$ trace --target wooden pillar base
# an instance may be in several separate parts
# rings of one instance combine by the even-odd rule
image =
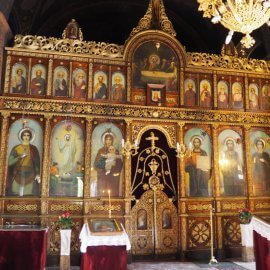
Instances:
[[[68,255],[61,255],[60,258],[60,270],[70,270],[70,256]]]

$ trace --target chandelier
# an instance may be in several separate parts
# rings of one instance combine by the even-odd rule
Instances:
[[[230,30],[228,35],[225,41],[226,44],[229,44],[233,36],[234,32],[239,32],[245,35],[240,41],[244,48],[248,48],[252,47],[255,43],[254,38],[250,35],[252,31],[260,27],[266,22],[269,26],[270,8],[270,0],[197,0],[199,4],[199,11],[203,11],[203,17],[212,18],[212,23],[216,23],[220,22],[223,26]]]

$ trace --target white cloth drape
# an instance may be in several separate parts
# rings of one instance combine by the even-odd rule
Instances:
[[[240,224],[241,229],[242,245],[242,246],[249,247],[253,247],[253,230],[255,231],[263,237],[270,241],[270,225],[258,218],[253,216],[250,223],[248,224]]]
[[[126,250],[130,250],[131,249],[131,245],[127,234],[123,227],[123,233],[119,235],[111,235],[101,236],[91,235],[91,233],[89,229],[87,222],[86,224],[84,224],[79,236],[81,243],[81,247],[80,249],[82,253],[85,253],[88,246],[99,246],[103,245],[110,246],[119,246],[121,245],[126,246]]]
[[[71,237],[71,229],[67,229],[65,230],[60,230],[61,241],[60,254],[61,255],[70,255],[70,251]]]

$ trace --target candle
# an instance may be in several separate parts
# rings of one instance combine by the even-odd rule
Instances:
[[[122,139],[122,147],[124,147],[125,143],[124,139]]]
[[[181,149],[180,148],[179,142],[177,142],[177,150]]]
[[[108,190],[109,202],[109,218],[111,218],[111,203],[110,192],[112,191]]]
[[[137,148],[138,145],[138,141],[139,140],[135,139],[135,143],[134,143]]]

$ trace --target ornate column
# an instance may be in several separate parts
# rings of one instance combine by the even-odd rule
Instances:
[[[125,189],[125,195],[124,193],[125,201],[125,229],[132,240],[132,234],[131,236],[132,231],[131,220],[131,212],[130,214],[131,206],[132,195],[131,192],[131,162],[132,156],[128,157],[130,158],[124,157],[124,161]],[[133,138],[131,121],[129,120],[125,120],[126,122],[126,136],[125,140],[126,142],[128,138],[132,143],[134,138]]]
[[[84,180],[84,187],[83,191],[84,195],[84,199],[89,199],[90,197],[90,189],[91,163],[91,154],[90,156],[91,150],[91,141],[92,135],[93,121],[92,117],[87,117],[86,120],[86,125],[85,152],[84,157],[85,155],[85,162],[84,160],[85,166],[84,164],[85,169]],[[84,223],[88,222],[87,221],[87,217],[86,219],[85,215],[88,215],[90,210],[90,202],[89,200],[84,202],[84,213],[83,211],[84,217]]]
[[[213,103],[215,110],[218,106],[218,94],[217,90],[218,92],[217,87],[217,73],[215,70],[213,77],[213,95],[214,105]]]
[[[1,163],[0,170],[0,196],[3,196],[5,192],[4,193],[6,183],[5,182],[5,177],[6,159],[7,146],[8,138],[8,126],[10,114],[9,112],[2,112],[2,117],[1,136],[1,144],[0,163]]]
[[[182,198],[186,196],[185,188],[185,170],[184,157],[182,160],[181,158],[179,159],[180,165],[179,164],[180,170],[180,181],[179,188],[178,193],[179,191],[179,197],[181,197]],[[184,122],[178,122],[179,132],[179,141],[180,145],[183,144],[184,144],[183,132],[183,128],[185,124]]]
[[[213,150],[213,156],[214,166],[212,176],[213,181],[213,197],[219,197],[220,195],[220,182],[219,175],[219,171],[217,168],[220,166],[215,166],[219,161],[218,144],[218,137],[217,130],[219,126],[218,124],[213,124],[212,129]]]
[[[43,158],[41,174],[41,215],[47,215],[48,213],[48,204],[47,197],[49,197],[49,184],[50,176],[49,172],[50,166],[50,155],[49,157],[50,151],[50,142],[51,128],[51,124],[50,122],[52,118],[52,114],[45,115],[45,121],[44,138],[43,147],[44,151],[43,154]],[[41,224],[44,226],[48,225],[48,219],[43,217],[42,216]]]
[[[246,157],[245,160],[245,165],[247,169],[246,171],[247,175],[247,197],[254,196],[252,178],[252,171],[251,162],[248,162],[251,160],[250,149],[250,125],[245,125],[244,128],[244,139],[245,151],[244,156]]]

